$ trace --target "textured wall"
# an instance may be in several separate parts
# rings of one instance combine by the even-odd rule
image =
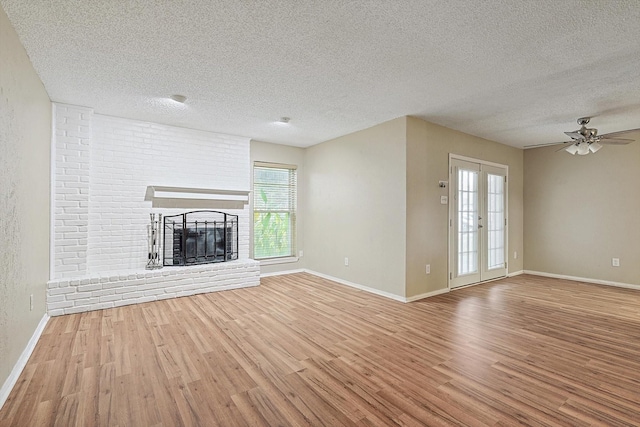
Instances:
[[[640,131],[630,137],[637,141],[625,146],[606,146],[596,153],[583,156],[573,156],[565,152],[556,152],[557,147],[548,147],[526,150],[524,154],[525,257],[525,269],[539,272],[622,283],[640,286],[640,161]],[[620,267],[612,267],[612,258],[620,258]]]
[[[401,297],[405,296],[406,184],[406,118],[400,118],[308,148],[305,157],[306,183],[303,189],[307,196],[304,231],[306,264],[309,269]],[[344,257],[349,257],[349,266],[344,265]]]
[[[456,131],[412,117],[407,117],[407,124],[407,297],[418,295],[447,288],[448,260],[448,206],[440,204],[440,196],[448,194],[447,189],[438,188],[438,180],[449,181],[448,167],[449,161],[449,153],[465,156],[509,166],[508,201],[509,234],[508,239],[508,272],[513,273],[523,269],[523,154],[522,150]],[[428,276],[425,272],[425,264],[431,264],[431,272]],[[518,259],[513,258],[513,251],[518,252]]]
[[[3,240],[0,246],[0,386],[4,383],[45,312],[45,287],[49,274],[49,182],[51,123],[51,104],[42,84],[3,10],[0,8],[0,231]],[[34,309],[30,312],[29,297],[32,293],[34,297]]]

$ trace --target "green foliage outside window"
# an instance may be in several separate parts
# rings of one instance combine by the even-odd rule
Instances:
[[[294,256],[295,206],[296,182],[295,169],[290,169],[255,166],[254,171],[254,258],[258,259]]]
[[[254,215],[254,231],[255,235],[254,256],[256,258],[291,256],[291,242],[289,230],[289,214],[285,213],[256,213]]]

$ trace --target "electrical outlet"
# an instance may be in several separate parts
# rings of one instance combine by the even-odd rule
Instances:
[[[303,250],[300,250],[299,252],[299,256],[300,258],[303,257]]]
[[[615,267],[619,267],[620,265],[620,259],[618,258],[612,258],[612,266]]]
[[[33,301],[33,294],[30,294],[30,311],[33,311],[34,306]]]
[[[426,264],[426,270],[425,268],[426,274],[430,274],[430,264]]]
[[[344,260],[344,264],[345,266],[349,266],[349,261],[348,257],[345,257]]]
[[[440,203],[444,205],[448,204],[448,196],[441,196],[440,199]]]
[[[518,254],[517,251],[514,251],[513,256],[514,259],[517,259],[518,258]]]

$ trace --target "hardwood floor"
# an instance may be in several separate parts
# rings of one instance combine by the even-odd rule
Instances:
[[[0,415],[0,426],[301,426],[447,426],[640,426],[640,292],[533,276],[518,276],[411,303],[404,304],[339,285],[306,273],[262,279],[261,287],[216,293],[52,318]]]

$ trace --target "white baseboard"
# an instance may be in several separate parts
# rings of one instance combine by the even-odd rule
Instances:
[[[392,299],[396,301],[403,302],[407,302],[405,297],[383,291],[363,285],[355,283],[342,279],[321,273],[311,270],[304,269],[304,272],[315,275],[322,278],[329,280],[364,291],[381,296]]]
[[[33,334],[8,377],[0,389],[0,410],[2,408],[28,361],[46,325],[50,318],[47,314],[44,314],[36,329]]]
[[[425,293],[405,298],[405,302],[411,302],[426,298],[448,293],[451,290],[448,288],[444,288],[438,290]]]
[[[449,292],[448,288],[438,290],[409,297],[405,297],[394,294],[349,281],[328,275],[311,270],[304,269],[304,272],[351,287],[401,302],[406,303],[415,301],[421,299],[438,295]]]
[[[286,270],[274,272],[266,273],[260,273],[260,278],[284,275],[307,272],[303,269],[295,269],[293,270]]]
[[[520,275],[525,274],[525,271],[523,270],[518,270],[520,271],[511,272],[513,273],[508,273],[506,277],[512,277]]]
[[[596,279],[587,278],[572,276],[550,273],[527,270],[524,270],[524,274],[527,274],[545,277],[563,279],[581,282],[597,284],[618,287],[632,289],[636,290],[640,290],[640,285],[618,282]]]

